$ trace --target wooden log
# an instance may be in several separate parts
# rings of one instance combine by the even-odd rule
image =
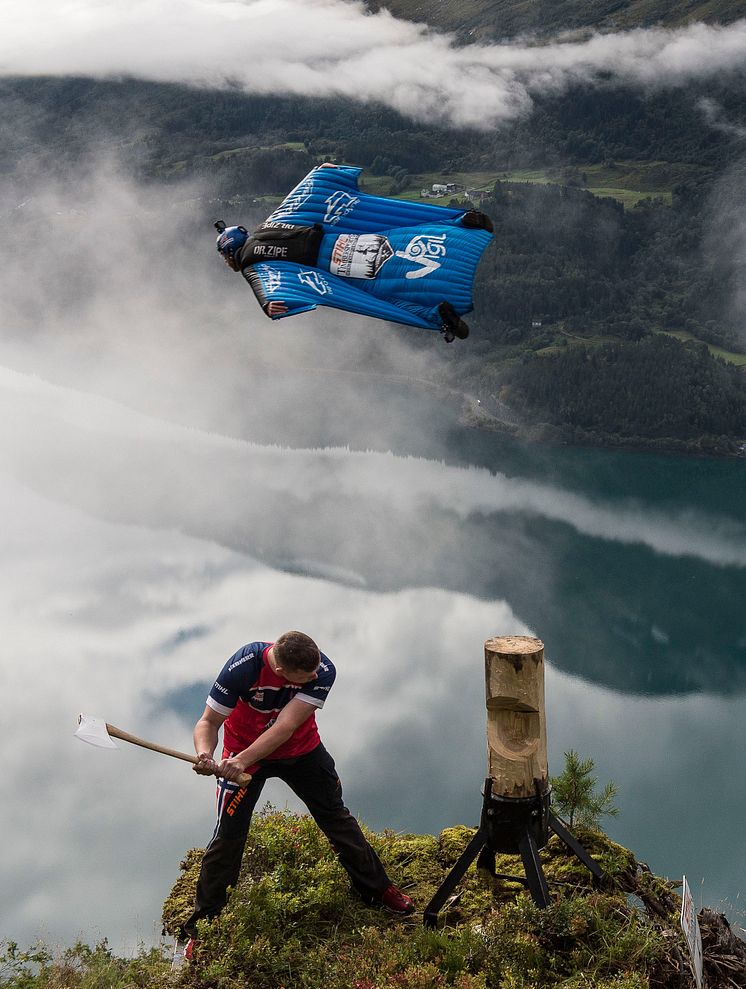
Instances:
[[[492,793],[502,797],[528,797],[545,792],[549,785],[544,697],[544,644],[540,639],[526,636],[501,636],[485,641],[486,702],[489,775],[492,779]]]

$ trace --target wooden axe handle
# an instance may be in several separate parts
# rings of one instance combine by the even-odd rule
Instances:
[[[111,725],[106,722],[106,728],[109,735],[150,750],[176,758],[194,764],[198,762],[198,757],[185,753],[147,741]],[[249,774],[243,772],[237,781],[241,787],[246,787],[253,777]]]

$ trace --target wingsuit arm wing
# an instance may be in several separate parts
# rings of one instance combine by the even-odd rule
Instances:
[[[372,232],[421,224],[456,222],[463,216],[465,211],[429,203],[408,201],[371,195],[359,190],[358,179],[363,169],[356,167],[325,164],[314,169],[292,190],[281,204],[268,218],[268,222],[279,222],[301,225],[321,224],[326,232]]]
[[[286,263],[262,264],[245,268],[242,273],[255,295],[264,313],[274,320],[316,309],[316,303],[312,300],[298,300],[286,297],[286,293],[282,292],[282,274],[280,270]],[[281,314],[269,316],[268,307],[272,301],[283,302],[287,310]]]
[[[245,270],[245,275],[264,310],[271,300],[282,301],[287,307],[287,312],[271,318],[277,319],[311,310],[320,305],[413,326],[437,330],[441,328],[442,322],[437,305],[429,307],[406,303],[399,304],[376,297],[355,287],[349,280],[319,269],[288,262],[263,262]]]

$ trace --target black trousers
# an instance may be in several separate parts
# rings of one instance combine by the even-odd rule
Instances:
[[[244,849],[253,811],[267,779],[275,777],[282,779],[305,804],[313,818],[329,840],[354,887],[364,900],[371,902],[377,899],[390,882],[382,863],[362,833],[357,821],[343,804],[341,783],[335,771],[334,760],[320,743],[311,753],[293,759],[264,761],[254,775],[249,785],[244,788],[224,780],[220,781],[217,825],[213,836],[204,853],[196,892],[194,912],[181,929],[188,938],[196,935],[196,924],[199,919],[217,917],[227,902],[227,887],[235,887],[239,876]]]

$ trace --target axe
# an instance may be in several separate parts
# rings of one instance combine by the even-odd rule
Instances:
[[[135,745],[185,761],[195,764],[199,761],[196,756],[184,753],[147,741],[106,723],[103,719],[87,715],[81,713],[78,718],[79,726],[75,733],[75,737],[95,746],[106,748],[118,748],[111,736]],[[248,785],[252,778],[250,774],[242,773],[237,782],[243,788]]]

